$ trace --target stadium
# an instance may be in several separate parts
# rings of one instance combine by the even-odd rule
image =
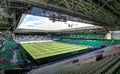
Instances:
[[[120,74],[120,0],[0,0],[0,74]]]

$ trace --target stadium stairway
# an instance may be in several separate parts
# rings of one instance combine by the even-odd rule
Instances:
[[[17,63],[19,64],[23,64],[23,59],[21,54],[19,50],[17,51],[16,51]]]

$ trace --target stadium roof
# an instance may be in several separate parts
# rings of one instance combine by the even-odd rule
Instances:
[[[23,14],[18,26],[17,27],[16,32],[20,32],[18,31],[24,32],[28,30],[30,32],[34,32],[32,31],[37,32],[42,32],[40,31],[45,32],[55,32],[60,31],[73,30],[80,29],[78,30],[85,29],[89,29],[98,28],[102,28],[99,26],[95,26],[91,24],[83,23],[84,22],[80,23],[82,22],[67,21],[66,22],[60,21],[54,21],[54,23],[51,19],[50,21],[50,18],[41,16],[37,16],[25,14]]]
[[[92,21],[95,25],[104,26],[106,28],[113,30],[119,30],[120,28],[120,1],[118,0],[2,0],[0,2],[0,30],[14,30],[18,24],[19,21],[22,15],[22,14],[27,12],[34,6],[35,6],[49,10],[58,12],[66,14],[73,16],[78,17],[81,19],[88,21]]]

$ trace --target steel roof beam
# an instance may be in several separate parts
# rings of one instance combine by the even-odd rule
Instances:
[[[79,16],[82,17],[83,19],[85,19],[85,20],[90,20],[91,21],[92,20],[92,21],[95,21],[101,23],[101,24],[106,24],[106,25],[108,24],[109,25],[107,22],[105,22],[99,19],[97,19],[88,15],[86,15],[80,12],[78,12],[65,8],[51,4],[42,1],[39,1],[39,0],[28,0],[28,1],[25,1],[25,0],[20,0],[24,2],[30,3],[36,6],[39,6],[39,7],[46,8],[51,10],[55,10],[56,11],[57,10],[58,11],[62,10],[63,12],[66,12],[67,14],[72,14],[73,15]],[[51,9],[52,8],[52,9]],[[56,9],[56,10],[55,9]]]

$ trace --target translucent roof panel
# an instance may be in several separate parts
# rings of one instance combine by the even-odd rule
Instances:
[[[25,18],[20,18],[23,20],[20,21],[18,26],[17,29],[25,29],[40,30],[59,30],[70,29],[75,28],[88,27],[93,26],[95,25],[83,23],[71,21],[64,22],[60,21],[55,21],[54,23],[51,19],[50,21],[50,18],[47,17],[37,16],[25,14],[24,15],[23,17]]]

